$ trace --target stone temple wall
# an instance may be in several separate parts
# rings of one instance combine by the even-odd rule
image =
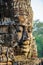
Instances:
[[[18,62],[19,60],[19,63],[21,63],[23,61],[26,63],[27,61],[28,64],[24,64],[23,62],[23,64],[19,64],[20,65],[28,65],[29,64],[30,65],[29,63],[31,63],[29,62],[35,63],[32,59],[38,60],[37,59],[37,47],[35,41],[35,39],[32,34],[32,26],[33,28],[32,24],[33,18],[33,13],[31,5],[31,0],[3,0],[5,1],[1,0],[0,1],[0,10],[1,8],[0,13],[0,63],[6,63],[2,65],[6,65],[7,62],[7,65],[9,65],[10,62],[12,63],[10,65],[12,65],[13,62]],[[31,65],[34,65],[32,63]]]

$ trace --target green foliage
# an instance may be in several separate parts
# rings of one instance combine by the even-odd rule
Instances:
[[[43,57],[43,22],[40,22],[39,20],[35,20],[37,21],[34,21],[33,28],[33,34],[35,37],[37,46],[38,52],[38,57]]]

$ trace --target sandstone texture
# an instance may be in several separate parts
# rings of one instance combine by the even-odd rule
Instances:
[[[31,0],[4,0],[4,1],[3,0],[0,0],[0,8],[1,10],[0,10],[0,15],[1,17],[0,17],[0,63],[2,63],[2,64],[0,64],[0,65],[6,65],[7,62],[7,65],[15,65],[16,64],[16,65],[39,65],[38,60],[40,62],[40,61],[37,56],[39,55],[37,54],[37,46],[35,42],[35,38],[33,37],[33,35],[32,35],[32,27],[33,27],[32,22],[33,21],[33,11],[32,11],[32,7],[31,7]],[[14,62],[16,63],[14,64]],[[4,62],[5,64],[3,64]],[[11,64],[12,62],[13,64]],[[17,62],[18,64],[16,64]],[[23,62],[24,61],[24,62]],[[10,64],[9,64],[10,63]]]

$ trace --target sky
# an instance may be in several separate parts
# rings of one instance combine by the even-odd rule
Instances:
[[[43,21],[43,0],[31,0],[31,4],[33,11],[33,20],[40,19],[38,20]]]

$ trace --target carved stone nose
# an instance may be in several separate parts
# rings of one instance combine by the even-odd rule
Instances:
[[[28,36],[26,30],[23,35],[23,41],[27,40]]]

